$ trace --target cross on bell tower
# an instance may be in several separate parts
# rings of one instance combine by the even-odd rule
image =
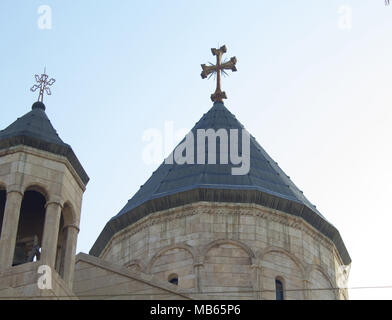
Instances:
[[[232,70],[233,72],[237,71],[236,66],[237,61],[236,57],[232,57],[229,61],[222,62],[222,57],[224,53],[226,53],[227,49],[225,45],[224,45],[218,49],[213,48],[211,49],[212,53],[217,59],[216,65],[211,64],[208,66],[204,64],[201,65],[202,69],[201,77],[204,79],[209,76],[216,74],[217,76],[217,85],[215,93],[211,95],[211,100],[215,102],[221,102],[225,99],[227,99],[226,93],[221,90],[221,73],[227,74],[224,70]]]
[[[48,75],[46,75],[46,69],[45,67],[44,72],[41,76],[35,75],[35,79],[37,83],[30,89],[33,93],[34,92],[38,89],[39,89],[39,93],[38,100],[36,101],[41,101],[39,102],[43,103],[43,97],[45,91],[47,95],[51,95],[51,91],[49,87],[53,85],[55,81],[55,79],[51,78],[52,79],[48,80]]]

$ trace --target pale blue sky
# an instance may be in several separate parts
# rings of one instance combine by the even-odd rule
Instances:
[[[41,73],[46,65],[49,76],[56,78],[52,96],[45,98],[47,113],[62,139],[71,145],[91,179],[84,196],[78,251],[88,252],[106,222],[120,210],[157,167],[142,162],[143,134],[149,128],[163,130],[165,121],[173,121],[176,130],[183,128],[189,130],[212,105],[209,96],[214,90],[214,81],[202,80],[200,64],[214,61],[209,48],[225,44],[228,49],[227,58],[236,55],[238,71],[223,79],[223,87],[229,98],[225,104],[229,108],[326,218],[338,228],[353,260],[349,287],[392,285],[391,229],[392,219],[390,204],[392,189],[391,112],[392,92],[392,7],[384,7],[384,0],[324,0],[188,1],[182,0],[156,1],[69,1],[1,0],[0,5],[0,71],[0,92],[2,99],[0,128],[4,128],[29,110],[37,95],[29,92],[35,73]],[[392,298],[392,289],[362,290],[350,290],[350,298]],[[52,30],[42,30],[37,27],[39,5],[49,5],[52,10]],[[352,29],[344,30],[338,27],[340,6],[349,6],[352,11]]]

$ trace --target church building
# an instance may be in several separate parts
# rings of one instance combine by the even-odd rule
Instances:
[[[333,300],[348,299],[348,293],[341,280],[351,263],[351,259],[339,232],[315,207],[250,134],[224,104],[226,94],[221,90],[220,75],[227,70],[236,71],[236,57],[222,63],[222,55],[227,51],[224,46],[211,52],[218,59],[215,66],[202,65],[202,78],[217,74],[217,88],[212,97],[212,107],[196,124],[185,138],[115,216],[106,223],[88,254],[76,252],[83,194],[89,181],[89,177],[70,146],[61,139],[45,113],[43,95],[53,83],[45,74],[36,77],[40,94],[38,101],[33,104],[31,110],[0,132],[0,299],[171,299],[186,300],[225,299],[286,300],[328,299]]]

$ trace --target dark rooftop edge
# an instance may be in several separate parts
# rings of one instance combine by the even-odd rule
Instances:
[[[99,256],[114,235],[125,228],[152,213],[178,207],[197,202],[222,202],[244,204],[242,203],[256,204],[287,213],[302,218],[313,227],[333,242],[344,264],[349,266],[351,259],[339,232],[335,227],[313,211],[313,210],[301,202],[286,199],[257,190],[244,190],[201,187],[181,192],[167,195],[162,197],[151,199],[143,203],[127,212],[113,218],[107,223],[94,244],[89,253],[94,256]]]
[[[89,178],[75,154],[70,146],[65,144],[61,145],[54,143],[45,141],[22,133],[22,134],[15,136],[5,137],[0,140],[0,150],[7,149],[19,145],[23,145],[31,147],[48,152],[66,157],[84,184],[85,186],[89,182]]]

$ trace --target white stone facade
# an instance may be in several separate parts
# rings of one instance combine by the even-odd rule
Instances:
[[[339,273],[343,266],[337,250],[332,242],[302,219],[295,216],[254,204],[199,202],[150,214],[114,235],[98,258],[85,255],[75,258],[76,244],[84,185],[66,158],[24,146],[19,146],[0,152],[0,189],[7,193],[0,245],[2,249],[0,271],[0,298],[21,298],[25,297],[79,299],[77,298],[177,299],[276,299],[275,279],[283,283],[285,299],[348,299],[347,290],[337,290]],[[41,261],[10,267],[11,255],[5,255],[14,245],[18,216],[8,212],[18,212],[23,195],[28,190],[35,190],[45,195],[47,215],[45,226]],[[54,264],[55,240],[58,234],[50,231],[61,215],[65,218],[64,228],[69,228],[65,253],[66,267],[61,274],[54,272],[53,278],[54,290],[39,290],[36,283],[39,276],[37,269],[40,264],[46,263],[56,268]],[[171,278],[178,278],[178,286],[168,282]]]
[[[0,298],[5,298],[12,294],[15,298],[33,296],[41,297],[46,295],[50,296],[73,297],[72,289],[74,273],[77,237],[79,230],[82,198],[85,186],[66,157],[29,147],[20,145],[0,151],[0,191],[6,192],[5,208],[3,213],[0,237]],[[41,252],[39,261],[25,263],[17,266],[12,266],[20,219],[21,205],[27,191],[37,192],[45,198],[44,215],[44,220],[40,226],[43,235],[39,240]],[[53,283],[63,289],[42,292],[38,290],[36,281],[39,275],[37,270],[40,265],[46,265],[52,269]],[[61,248],[60,239],[62,239]]]
[[[302,219],[279,211],[266,208],[259,205],[203,202],[188,205],[151,214],[116,234],[101,253],[100,258],[116,265],[127,267],[129,270],[152,275],[162,283],[167,283],[173,275],[178,275],[178,288],[181,292],[217,299],[276,299],[275,280],[283,282],[285,299],[347,299],[347,289],[337,289],[337,279],[342,262],[333,243]]]

